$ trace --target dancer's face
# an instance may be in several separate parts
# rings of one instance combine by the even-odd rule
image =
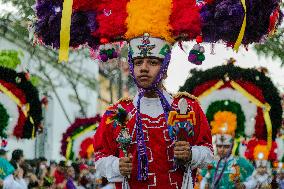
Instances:
[[[217,145],[217,152],[219,157],[222,158],[223,158],[229,153],[230,149],[230,145]]]
[[[147,88],[151,86],[151,85],[155,80],[160,70],[162,64],[162,60],[157,58],[136,58],[133,60],[134,68],[134,75],[139,85],[143,88]]]
[[[264,175],[266,172],[266,167],[262,166],[261,166],[257,168],[257,172],[261,175]]]
[[[68,177],[74,178],[75,176],[75,172],[73,167],[71,166],[67,168],[67,173]]]

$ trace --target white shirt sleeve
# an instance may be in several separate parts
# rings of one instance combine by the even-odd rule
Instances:
[[[107,178],[109,182],[123,182],[123,178],[124,178],[121,174],[119,170],[119,158],[114,156],[107,156],[109,157],[105,157],[101,158],[95,162],[96,171],[98,171],[101,176]]]
[[[256,188],[257,184],[256,179],[255,180],[254,176],[250,176],[247,180],[247,181],[242,184],[244,184],[246,189],[252,189]]]
[[[205,187],[208,182],[206,177],[203,177],[201,182],[200,185],[200,189],[205,189]]]
[[[192,170],[198,168],[202,169],[206,169],[211,162],[213,161],[214,157],[212,152],[208,147],[204,146],[192,146],[192,156],[191,165],[190,165]]]
[[[18,179],[14,180],[18,183],[18,187],[20,187],[16,189],[28,189],[26,181],[22,178],[21,179]]]
[[[14,175],[11,175],[7,176],[4,180],[3,185],[3,189],[27,189],[27,185],[23,179],[19,180],[16,181],[13,176]]]
[[[3,189],[8,189],[12,188],[12,187],[14,180],[13,175],[12,174],[8,176],[4,179],[3,184]]]

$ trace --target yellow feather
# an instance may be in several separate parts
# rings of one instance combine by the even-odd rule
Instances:
[[[237,117],[234,113],[227,111],[218,111],[214,116],[214,120],[210,122],[210,124],[212,127],[212,134],[227,134],[234,135],[235,131],[237,127]]]
[[[153,1],[137,0],[130,0],[128,4],[127,3],[127,8],[128,16],[126,20],[127,30],[125,37],[128,39],[130,39],[141,36],[145,33],[149,33],[151,37],[158,37],[164,39],[169,42],[175,42],[171,35],[171,27],[169,23],[169,19],[171,14],[172,4],[172,0],[157,0]]]

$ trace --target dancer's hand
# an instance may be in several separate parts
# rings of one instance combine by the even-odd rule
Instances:
[[[192,157],[192,154],[189,142],[183,141],[177,141],[175,142],[174,153],[174,157],[181,160],[186,161],[186,162],[191,161]]]
[[[240,182],[236,182],[238,183],[235,183],[235,188],[238,189],[245,189],[245,185]]]
[[[128,157],[123,157],[119,159],[119,170],[121,174],[121,175],[126,176],[130,175],[132,170],[132,161],[133,157],[130,153]]]
[[[205,189],[209,189],[209,184],[207,184],[209,183],[205,184]]]

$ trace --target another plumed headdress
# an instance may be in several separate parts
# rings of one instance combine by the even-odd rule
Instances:
[[[236,127],[237,129],[237,118],[235,114],[231,112],[227,111],[218,111],[214,116],[214,120],[210,122],[210,124],[212,128],[212,135],[215,135],[216,139],[216,145],[231,145],[233,141],[233,136],[234,138]]]
[[[247,148],[245,152],[245,157],[250,160],[254,160],[256,164],[257,167],[261,167],[259,166],[265,167],[268,165],[268,161],[275,161],[277,158],[277,152],[276,154],[277,145],[274,141],[272,144],[272,146],[270,150],[268,149],[267,142],[264,140],[251,139],[248,143],[247,146]]]

